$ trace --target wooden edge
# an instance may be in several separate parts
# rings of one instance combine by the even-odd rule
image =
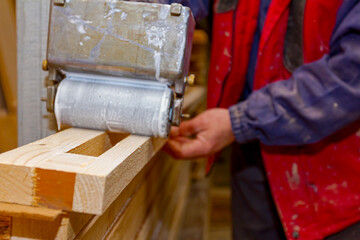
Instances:
[[[58,210],[45,208],[28,206],[15,204],[5,203],[1,203],[0,201],[0,216],[6,216],[20,218],[27,218],[36,220],[53,221],[57,219],[59,217],[64,214],[62,210]]]
[[[180,228],[178,232],[177,239],[208,239],[210,211],[210,194],[209,190],[210,182],[208,178],[204,178],[197,181],[193,181],[190,187],[190,191],[189,196],[185,204],[185,209],[184,214]]]
[[[76,238],[79,239],[103,239],[104,237],[112,226],[113,222],[120,218],[124,212],[126,208],[130,203],[132,198],[137,194],[143,184],[152,180],[148,180],[155,177],[152,176],[160,176],[160,170],[166,172],[169,167],[169,162],[165,161],[165,153],[159,153],[140,171],[131,182],[121,193],[117,198],[106,210],[103,215],[97,215],[88,223],[86,225]]]
[[[160,171],[160,174],[155,173],[151,170],[151,179],[157,181],[151,181],[150,179],[142,183],[139,190],[130,201],[129,204],[110,229],[105,239],[118,239],[121,237],[125,239],[139,239],[139,236],[136,236],[141,229],[143,225],[149,217],[149,215],[153,215],[153,220],[157,220],[157,213],[159,213],[160,208],[163,209],[165,205],[159,206],[160,203],[166,204],[166,200],[174,194],[171,191],[173,186],[176,184],[183,175],[185,169],[180,169],[180,164],[177,162],[168,163],[168,168],[164,169],[160,166],[156,166],[157,171]],[[127,228],[126,232],[123,233],[119,230]],[[133,223],[128,223],[127,219],[132,219]],[[150,225],[154,224],[156,221],[152,221]],[[168,159],[163,159],[167,162]],[[151,239],[157,239],[156,237]],[[164,211],[162,211],[163,215]]]
[[[3,240],[9,240],[11,238],[12,226],[12,217],[6,216],[0,216],[0,239]]]

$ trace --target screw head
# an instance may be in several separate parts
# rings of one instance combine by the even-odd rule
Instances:
[[[181,114],[181,118],[188,119],[190,119],[191,115],[190,117],[190,114]]]
[[[193,86],[195,82],[195,75],[194,74],[190,74],[187,78],[187,83],[189,86]]]
[[[48,67],[48,63],[46,59],[45,58],[42,62],[42,70],[44,71],[48,71],[49,70]]]

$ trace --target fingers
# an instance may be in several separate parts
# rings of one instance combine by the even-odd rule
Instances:
[[[177,139],[172,139],[168,141],[166,148],[166,151],[176,158],[194,158],[206,155],[210,154],[209,153],[210,148],[208,146],[198,139],[180,138],[175,138]]]
[[[177,137],[180,135],[179,127],[172,126],[170,132],[170,136],[168,137],[172,138]]]
[[[183,122],[178,128],[172,128],[170,139],[166,147],[168,152],[176,158],[189,158],[206,157],[222,149],[232,143],[235,139],[232,132],[230,117],[227,109],[215,109],[206,111],[190,121]]]
[[[187,137],[191,137],[191,136],[195,135],[204,129],[204,126],[201,115],[191,120],[182,122],[179,128],[179,135]]]

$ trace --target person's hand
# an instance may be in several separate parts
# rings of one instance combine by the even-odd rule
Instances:
[[[209,156],[221,150],[232,143],[235,139],[232,131],[229,110],[217,108],[215,109],[207,110],[193,119],[188,121],[182,122],[179,127],[172,127],[169,140],[164,149],[173,156],[177,158],[192,158]]]

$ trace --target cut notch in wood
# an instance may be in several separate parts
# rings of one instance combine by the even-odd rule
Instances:
[[[120,133],[104,132],[104,133],[70,150],[66,153],[70,153],[88,156],[98,157],[109,150],[119,142],[131,134],[124,133]]]

